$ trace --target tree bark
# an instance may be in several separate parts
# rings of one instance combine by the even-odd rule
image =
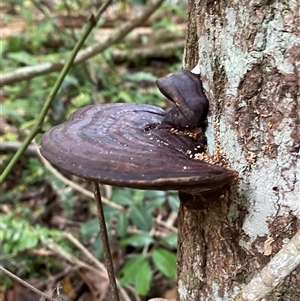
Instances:
[[[239,182],[209,209],[200,211],[189,210],[183,206],[180,207],[178,225],[178,300],[183,301],[233,300],[245,286],[292,238],[300,227],[300,156],[299,152],[300,142],[300,5],[298,1],[261,0],[239,1],[213,1],[209,0],[189,1],[189,26],[183,67],[190,70],[197,59],[204,88],[210,103],[207,134],[209,153],[214,153],[219,146],[229,161],[232,168],[239,172]],[[300,265],[263,300],[267,301],[292,300],[300,300]],[[279,272],[285,267],[277,267]],[[248,296],[250,300],[259,300]]]

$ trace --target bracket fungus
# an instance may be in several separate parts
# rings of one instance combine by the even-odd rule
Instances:
[[[184,205],[192,209],[202,209],[217,199],[226,187],[232,184],[237,179],[237,172],[217,165],[194,159],[195,154],[205,152],[206,139],[204,135],[205,123],[208,110],[208,101],[204,93],[199,76],[187,70],[184,70],[156,81],[161,92],[169,99],[174,102],[176,106],[167,112],[160,108],[151,105],[122,103],[112,104],[92,105],[81,108],[72,115],[68,121],[51,129],[42,136],[41,154],[57,167],[70,173],[93,182],[131,188],[161,190],[178,190],[180,198]]]
[[[203,133],[203,129],[208,109],[208,101],[203,91],[199,75],[184,70],[157,81],[158,86],[162,93],[174,102],[177,106],[166,113],[163,109],[151,105],[122,103],[112,104],[92,105],[81,108],[72,115],[68,121],[53,128],[44,134],[42,138],[41,151],[42,155],[58,168],[85,179],[95,182],[121,187],[158,190],[178,190],[182,195],[189,194],[202,196],[201,200],[220,195],[226,186],[232,184],[237,176],[235,171],[200,160],[194,160],[195,155],[204,151],[206,139]],[[201,201],[185,205],[194,209],[202,208]]]

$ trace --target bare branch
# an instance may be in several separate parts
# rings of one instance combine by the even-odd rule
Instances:
[[[167,58],[174,54],[174,50],[179,49],[183,50],[183,49],[185,45],[185,40],[177,40],[179,41],[175,41],[166,43],[162,43],[158,45],[153,45],[155,46],[144,48],[139,48],[133,49],[129,51],[120,50],[116,50],[112,52],[112,58],[114,62],[119,63],[117,62],[132,61],[137,61],[143,59],[150,58],[148,57],[155,58]]]
[[[106,269],[104,265],[97,259],[96,259],[90,251],[78,240],[70,233],[65,231],[64,236],[65,237],[77,247],[85,256],[88,259],[101,271],[104,273],[106,273]]]
[[[74,245],[80,249],[80,250],[86,257],[88,259],[94,264],[98,267],[98,269],[106,274],[106,269],[104,265],[97,259],[96,259],[90,251],[79,241],[70,233],[66,232],[68,233],[64,233],[64,236],[71,241]],[[130,299],[126,292],[117,281],[117,284],[124,301],[130,301]]]
[[[18,141],[4,141],[0,143],[0,153],[16,152],[20,147],[21,147],[22,143]],[[23,153],[26,155],[32,156],[36,156],[37,154],[36,147],[33,145],[29,145],[25,152]]]
[[[30,289],[30,290],[43,297],[47,300],[56,301],[59,299],[53,298],[42,292],[36,288],[20,278],[4,268],[5,267],[0,266],[0,271],[2,271],[7,275],[24,286]]]
[[[277,253],[265,267],[261,270],[259,274],[255,276],[235,299],[235,301],[258,301],[265,297],[269,293],[288,275],[300,264],[300,229],[289,242]]]
[[[110,46],[119,42],[136,27],[138,26],[148,19],[159,7],[163,2],[163,0],[154,0],[149,2],[149,3],[141,14],[135,18],[125,23],[122,27],[115,30],[105,41],[97,43],[84,49],[84,50],[79,51],[75,59],[74,64],[77,64],[86,60],[102,52]],[[67,61],[61,59],[57,61],[52,63],[43,63],[33,66],[20,68],[12,72],[4,74],[0,77],[0,86],[12,84],[23,80],[27,80],[33,77],[51,73],[55,71],[59,71],[63,68]]]

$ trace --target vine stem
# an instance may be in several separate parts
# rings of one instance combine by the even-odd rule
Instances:
[[[109,243],[105,218],[102,204],[101,195],[98,183],[94,182],[92,182],[93,186],[93,190],[96,202],[97,208],[97,213],[100,229],[100,235],[103,247],[104,253],[104,257],[106,265],[110,286],[111,299],[108,300],[115,301],[119,301],[119,297],[118,292],[115,276],[112,257],[110,248]]]
[[[0,180],[0,186],[4,182],[7,177],[19,159],[25,151],[33,139],[38,133],[42,132],[42,127],[44,120],[52,102],[56,95],[65,77],[72,66],[77,54],[80,50],[92,30],[96,25],[100,17],[112,1],[113,0],[107,0],[99,9],[96,15],[97,16],[91,15],[81,37],[76,44],[63,68],[56,81],[47,99],[46,100],[37,120],[26,138],[21,146],[10,161],[6,167],[1,175]]]

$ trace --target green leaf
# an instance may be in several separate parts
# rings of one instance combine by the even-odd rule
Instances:
[[[146,206],[147,210],[155,209],[155,208],[159,207],[164,204],[167,198],[166,197],[166,192],[162,191],[146,191],[144,198],[145,204],[145,208]]]
[[[149,291],[152,279],[152,273],[150,265],[148,261],[146,260],[139,265],[139,266],[136,272],[135,279],[135,288],[138,294],[142,296],[145,296]]]
[[[167,201],[168,199],[168,202],[170,206],[173,211],[177,212],[179,207],[179,199],[177,195],[176,196],[174,195],[169,195]]]
[[[103,249],[102,242],[99,236],[97,236],[93,244],[92,245],[93,253],[96,258],[98,258],[102,257],[103,251]]]
[[[18,35],[16,36],[15,36],[8,38],[8,44],[7,49],[8,47],[9,52],[17,52],[21,50],[22,48],[22,35]]]
[[[142,247],[146,245],[150,244],[154,242],[153,238],[147,233],[138,233],[140,234],[135,234],[127,238],[121,240],[119,244],[121,245],[119,246],[125,246],[130,245],[134,247]]]
[[[112,218],[117,215],[117,216],[120,215],[120,211],[118,209],[110,207],[110,206],[105,205],[104,207],[103,205],[104,213],[105,217],[107,221],[108,221]]]
[[[145,190],[134,190],[134,194],[133,199],[134,204],[139,205],[137,204],[141,204],[144,199],[145,195]]]
[[[139,255],[135,255],[135,256],[126,261],[124,265],[120,271],[121,276],[120,281],[123,286],[127,285],[130,283],[134,284],[137,271],[141,265],[146,259],[146,255],[140,254]]]
[[[133,99],[131,94],[126,91],[122,90],[123,91],[119,91],[118,96],[117,96],[119,101],[121,100],[128,103],[133,102]]]
[[[178,234],[175,233],[171,234],[163,238],[162,241],[169,245],[170,247],[175,248],[177,247],[177,235]]]
[[[133,189],[125,188],[114,188],[113,190],[113,194],[111,200],[111,201],[124,206],[127,205],[132,205],[133,201],[134,190]]]
[[[144,206],[140,205],[136,206],[132,206],[130,209],[129,214],[131,220],[135,226],[139,229],[143,231],[150,231],[152,227],[152,218],[150,214]]]
[[[167,250],[160,248],[156,249],[152,252],[152,259],[155,265],[160,272],[166,276],[171,279],[175,279],[176,275],[176,258],[175,254]]]
[[[27,249],[33,248],[37,246],[39,240],[35,232],[32,232],[32,233],[25,231],[27,232],[23,232],[23,234],[18,241],[18,245],[14,248],[14,252],[21,251]]]
[[[76,107],[80,107],[90,104],[91,100],[91,96],[89,94],[83,93],[81,92],[77,97],[73,98],[72,102]],[[76,84],[77,85],[78,85],[77,81]]]
[[[123,237],[127,234],[128,228],[128,218],[127,214],[123,213],[122,212],[119,216],[117,223],[117,233],[119,237]]]
[[[8,54],[8,58],[9,58],[17,62],[22,63],[26,65],[32,65],[37,64],[37,61],[34,56],[29,55],[27,52],[23,51],[18,51],[20,52],[12,52]]]
[[[28,221],[22,218],[18,217],[18,218],[8,215],[1,215],[1,227],[0,236],[3,246],[1,250],[3,254],[15,254],[20,251],[37,247],[41,237],[60,237],[62,232],[55,230],[51,230],[47,228],[37,225],[34,227],[30,225]]]
[[[142,71],[140,72],[130,73],[126,73],[125,76],[126,79],[129,80],[138,82],[143,81],[156,82],[154,81],[158,78],[151,73],[147,72],[142,72]]]
[[[80,234],[81,234],[83,239],[86,240],[90,239],[91,237],[95,235],[95,233],[99,233],[100,229],[99,227],[99,223],[97,219],[98,218],[94,218],[94,219],[88,221],[81,225],[80,230]]]

